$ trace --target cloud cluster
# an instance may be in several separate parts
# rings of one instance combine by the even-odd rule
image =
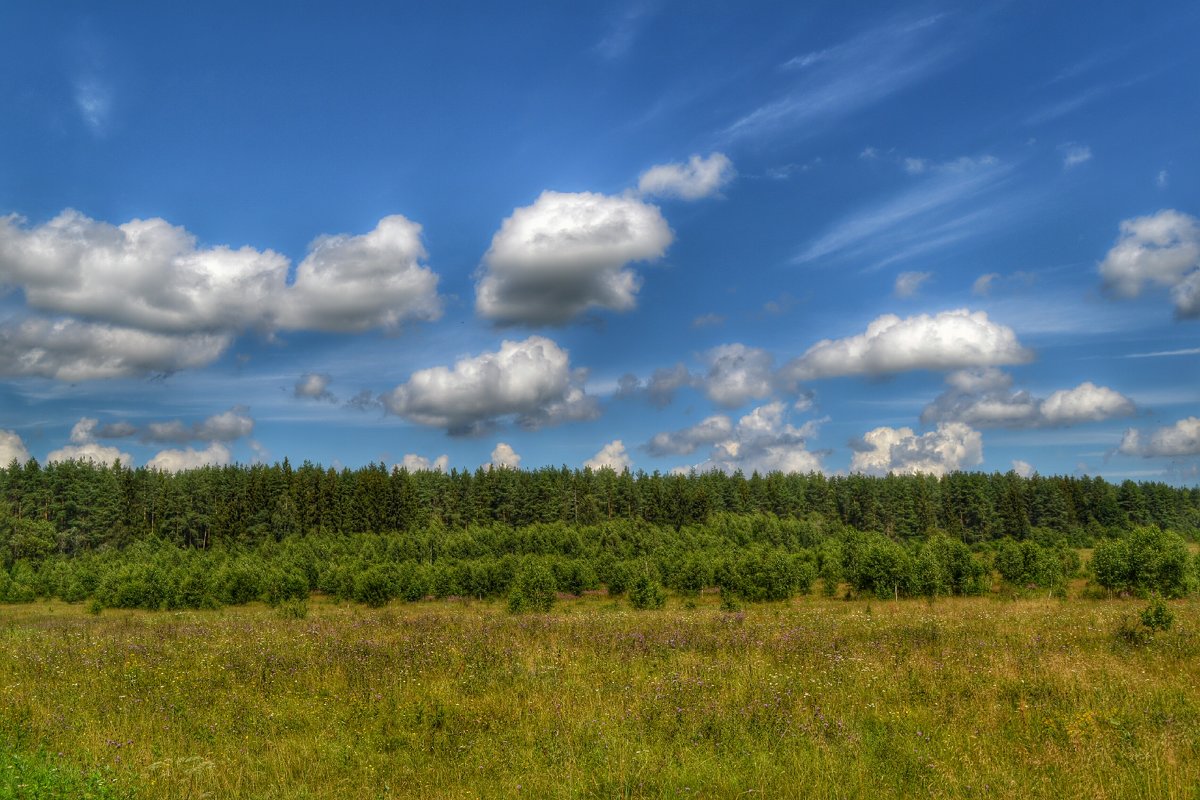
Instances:
[[[719,152],[714,152],[706,158],[693,154],[686,164],[674,163],[654,166],[641,174],[638,183],[638,190],[642,195],[667,198],[677,198],[690,201],[705,198],[716,194],[736,176],[731,159]]]
[[[199,449],[190,447],[181,449],[166,449],[156,454],[147,464],[148,468],[168,472],[176,472],[208,466],[222,466],[232,463],[232,454],[229,447],[219,442],[213,442],[207,448]]]
[[[498,351],[460,358],[452,367],[439,366],[414,372],[407,381],[381,397],[387,411],[422,425],[445,428],[451,434],[476,434],[486,431],[503,419],[514,418],[521,427],[535,429],[568,421],[592,419],[599,414],[598,403],[584,391],[585,371],[571,369],[568,353],[551,340],[540,336],[532,336],[522,341],[503,341]]]
[[[584,467],[594,470],[611,469],[619,473],[632,468],[633,464],[631,457],[627,453],[622,440],[618,439],[604,445],[594,456],[584,462]]]
[[[420,241],[420,226],[400,216],[386,217],[366,236],[320,237],[297,268],[294,285],[288,285],[289,259],[270,250],[200,246],[189,231],[157,218],[112,225],[68,209],[44,224],[29,226],[18,216],[0,217],[0,284],[21,289],[27,310],[35,313],[22,322],[0,327],[0,373],[72,380],[119,377],[202,366],[220,357],[237,335],[248,330],[358,331],[374,327],[395,327],[405,321],[437,319],[442,312],[435,273],[420,263],[425,254]]]
[[[1200,318],[1200,219],[1168,208],[1150,216],[1121,221],[1119,238],[1098,267],[1106,289],[1117,297],[1130,298],[1140,295],[1145,284],[1149,283],[1169,288],[1178,319]]]
[[[774,360],[770,353],[762,349],[750,347],[739,343],[720,345],[708,351],[704,356],[709,370],[700,382],[708,398],[719,405],[731,408],[739,406],[751,399],[765,398],[773,392],[775,383]]]
[[[421,471],[430,471],[447,472],[449,465],[449,455],[443,454],[432,460],[423,456],[416,454],[405,454],[400,462],[399,466],[410,472]]]
[[[184,443],[192,441],[207,442],[229,442],[251,435],[254,429],[255,421],[247,415],[248,409],[243,406],[236,406],[227,411],[213,415],[200,422],[187,425],[178,419],[164,422],[153,422],[148,424],[142,432],[142,439],[147,442],[160,443]]]
[[[1126,430],[1118,449],[1122,454],[1146,457],[1183,457],[1200,455],[1200,417],[1190,416],[1167,426],[1147,431],[1132,429]]]
[[[923,409],[921,419],[924,424],[956,421],[979,427],[1059,427],[1131,415],[1137,411],[1133,401],[1112,389],[1085,382],[1071,389],[1057,390],[1042,400],[1025,391],[1012,392],[1012,376],[995,368],[956,371],[947,376],[948,389]]]
[[[950,472],[981,464],[983,456],[981,434],[963,422],[940,423],[935,430],[917,436],[909,427],[895,428],[883,426],[868,432],[859,440],[850,443],[854,451],[850,471],[883,476],[889,472],[908,474],[922,473],[940,476]]]
[[[7,430],[0,430],[0,468],[7,468],[14,460],[22,464],[29,460],[30,455],[24,444],[22,439],[17,433]]]
[[[822,340],[784,366],[782,374],[792,381],[852,375],[881,375],[913,370],[942,370],[1024,363],[1032,360],[1032,353],[1022,346],[1011,328],[990,320],[986,312],[958,309],[933,315],[923,314],[902,319],[889,313],[871,321],[864,333],[838,340]]]
[[[119,460],[124,466],[132,466],[133,457],[115,447],[103,445],[95,441],[100,426],[96,418],[83,417],[74,425],[70,434],[70,444],[50,452],[47,456],[47,464],[73,460],[91,462],[98,465],[109,466]]]
[[[518,208],[502,223],[483,259],[476,286],[476,310],[481,316],[499,324],[563,325],[593,307],[625,312],[635,306],[640,280],[629,264],[661,258],[674,236],[658,208],[631,196],[616,197],[593,193],[562,193],[545,190],[531,206]]]
[[[657,434],[643,447],[653,455],[688,455],[703,446],[711,446],[707,459],[696,467],[700,471],[714,469],[731,473],[736,471],[765,473],[774,471],[806,473],[821,470],[821,455],[807,450],[807,441],[815,435],[820,422],[812,420],[797,428],[786,421],[787,407],[780,401],[757,407],[739,419],[736,425],[725,415],[712,416],[693,426],[677,431]]]
[[[932,277],[932,272],[917,272],[910,271],[901,273],[895,278],[894,289],[894,293],[897,298],[909,298],[915,296],[918,292],[921,286]]]

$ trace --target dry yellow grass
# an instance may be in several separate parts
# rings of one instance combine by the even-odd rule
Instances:
[[[47,604],[0,608],[0,736],[86,769],[111,767],[139,798],[691,797],[1200,798],[1200,604],[1173,602],[1178,624],[1145,647],[1130,649],[1113,636],[1119,617],[1140,608],[1139,602],[969,599],[872,603],[808,598],[728,614],[706,595],[690,610],[674,598],[663,611],[635,612],[601,597],[565,602],[548,615],[513,617],[496,604],[447,602],[395,605],[381,610],[314,602],[307,619],[285,620],[264,605],[185,614],[106,611],[96,618],[75,605]]]

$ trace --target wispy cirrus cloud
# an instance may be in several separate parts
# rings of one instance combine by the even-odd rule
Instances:
[[[782,65],[783,70],[796,76],[790,87],[776,97],[738,118],[722,132],[722,138],[732,140],[812,128],[848,115],[913,85],[945,65],[961,44],[948,44],[952,37],[942,36],[944,14],[896,21],[869,29],[841,43],[792,58]]]
[[[807,263],[831,257],[850,258],[870,261],[869,269],[874,269],[954,244],[997,224],[1004,201],[994,196],[1011,172],[1012,165],[987,155],[979,157],[966,157],[925,168],[916,184],[884,202],[855,211],[809,243],[793,260],[797,263]]]

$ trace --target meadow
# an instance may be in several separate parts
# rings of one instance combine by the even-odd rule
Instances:
[[[1009,798],[1200,798],[1200,601],[1171,601],[1176,624],[1138,644],[1117,634],[1144,601],[985,597],[846,601],[813,595],[724,611],[716,594],[669,598],[666,608],[644,612],[596,593],[560,600],[549,614],[509,614],[502,602],[446,600],[391,604],[378,609],[319,598],[278,610],[258,603],[207,611],[86,610],[84,605],[51,601],[0,607],[0,798],[403,798],[586,797]]]

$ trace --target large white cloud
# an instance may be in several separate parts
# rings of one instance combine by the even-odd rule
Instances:
[[[126,466],[133,465],[133,457],[115,447],[102,445],[96,442],[95,438],[100,427],[97,418],[82,417],[73,427],[70,434],[70,444],[50,452],[47,457],[47,463],[53,463],[74,460],[92,462],[99,465],[110,465],[119,460]]]
[[[1182,457],[1200,455],[1200,417],[1190,416],[1167,426],[1148,431],[1126,430],[1119,448],[1120,453],[1145,457]]]
[[[147,464],[148,468],[169,472],[175,472],[207,466],[222,466],[232,463],[232,453],[227,446],[219,442],[214,442],[207,447],[199,450],[190,447],[183,449],[166,449],[156,454]]]
[[[798,428],[786,421],[787,406],[782,401],[757,407],[739,419],[736,425],[725,415],[711,416],[695,426],[677,431],[656,434],[644,447],[653,455],[687,455],[706,445],[711,445],[707,460],[695,466],[700,470],[716,469],[728,472],[736,471],[765,473],[774,471],[807,473],[821,470],[821,455],[807,450],[806,441],[814,436],[820,423],[813,420]]]
[[[584,461],[584,467],[594,470],[609,468],[617,472],[622,472],[632,468],[633,463],[624,446],[622,440],[618,439],[606,444],[591,458]]]
[[[327,331],[356,331],[374,327],[393,328],[407,321],[435,319],[442,313],[435,274],[421,264],[420,226],[399,216],[385,217],[368,235],[320,237],[297,269],[295,285],[288,285],[289,259],[270,250],[200,246],[192,234],[161,219],[133,220],[116,226],[68,209],[44,224],[31,226],[17,216],[0,217],[0,285],[21,289],[28,318],[0,327],[0,373],[49,377],[69,381],[120,377],[204,366],[219,357],[238,335],[248,330],[301,329]]]
[[[216,360],[233,341],[233,336],[225,333],[181,335],[153,333],[124,327],[66,319],[52,320],[34,318],[0,328],[0,374],[51,378],[71,382],[98,379],[108,379],[158,373],[168,374],[179,370],[202,367]]]
[[[383,396],[382,400],[390,412],[422,425],[444,428],[455,434],[482,432],[504,418],[512,417],[523,427],[536,428],[568,421],[594,418],[599,412],[596,400],[586,394],[582,386],[586,373],[570,368],[568,353],[551,340],[540,336],[532,336],[522,341],[503,341],[499,350],[459,359],[452,368],[440,366],[413,372],[408,381]]]
[[[1177,316],[1183,318],[1200,318],[1200,220],[1175,210],[1167,209],[1150,216],[1138,217],[1120,222],[1120,238],[1100,264],[1099,269],[1106,288],[1119,297],[1137,297],[1148,283],[1170,288]]]
[[[865,434],[859,442],[854,443],[855,452],[851,461],[851,471],[880,475],[890,472],[912,474],[919,473],[940,475],[981,464],[983,456],[981,434],[963,422],[940,423],[935,430],[919,435],[910,428],[879,427]]]
[[[1071,389],[1057,390],[1042,400],[1026,391],[1011,392],[1012,376],[994,368],[953,372],[946,378],[951,387],[923,409],[921,420],[927,424],[956,421],[979,427],[1052,427],[1094,422],[1135,413],[1136,408],[1132,400],[1112,389],[1085,382]]]
[[[437,293],[438,276],[421,262],[427,256],[421,240],[422,226],[397,214],[381,219],[373,231],[361,236],[343,235],[320,237],[313,243],[307,256],[297,267],[294,283],[281,298],[277,322],[281,328],[345,332],[379,328],[394,329],[406,322],[439,319],[443,307]]]
[[[30,455],[24,444],[22,439],[17,433],[7,430],[0,430],[0,468],[6,468],[15,460],[22,464],[29,460]]]
[[[736,175],[732,162],[723,153],[715,152],[705,158],[693,154],[686,164],[674,163],[653,166],[639,176],[638,191],[647,196],[679,198],[685,200],[696,200],[717,194],[723,186],[729,183]]]
[[[891,314],[880,316],[871,322],[864,333],[836,340],[822,340],[785,366],[781,373],[791,381],[861,374],[879,375],[914,370],[941,370],[1023,363],[1032,360],[1032,353],[1021,345],[1012,329],[989,319],[986,312],[958,309],[932,315],[924,314],[901,318]]]
[[[292,396],[302,399],[309,399],[332,402],[336,402],[336,397],[328,390],[333,378],[327,374],[319,373],[305,373],[300,376],[295,383]]]
[[[635,306],[641,279],[627,266],[634,262],[654,260],[662,256],[674,237],[658,208],[632,197],[619,197],[593,193],[564,193],[545,191],[532,205],[516,209],[502,224],[483,259],[476,287],[476,309],[481,316],[501,324],[563,325],[592,307],[625,312]]]

